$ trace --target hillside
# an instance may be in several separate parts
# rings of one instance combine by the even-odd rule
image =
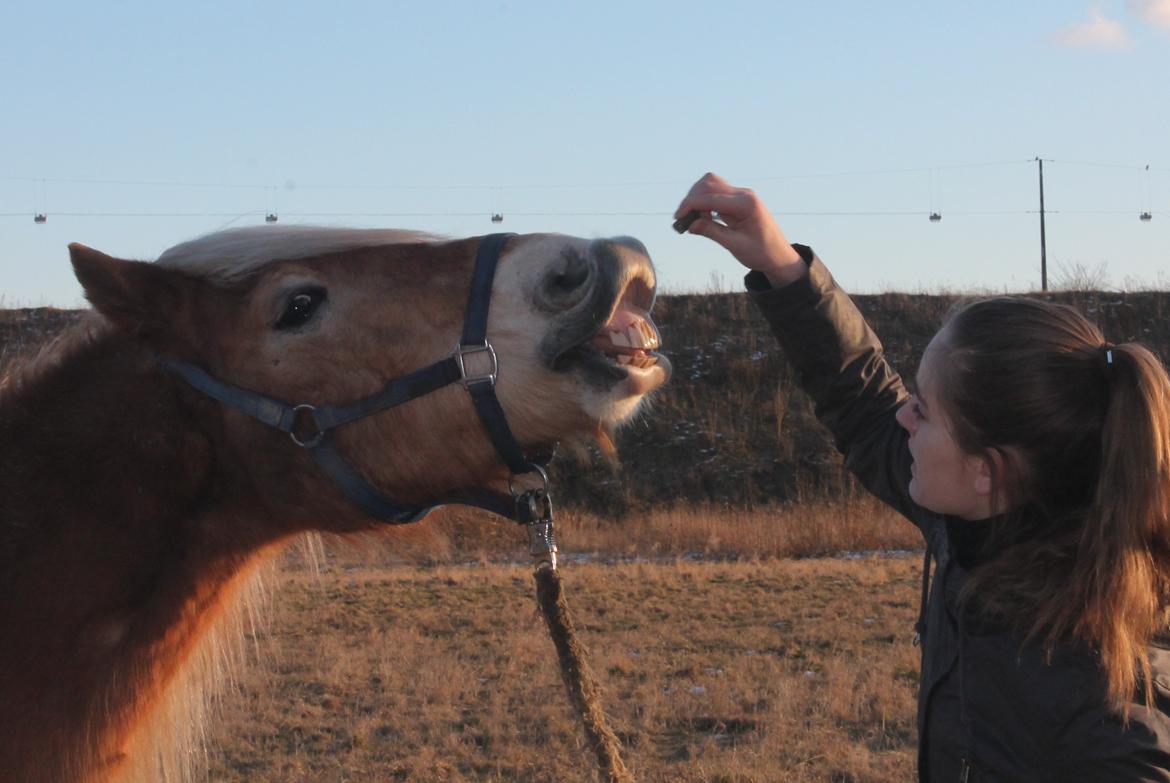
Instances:
[[[661,296],[654,313],[674,369],[673,381],[657,395],[648,412],[623,430],[617,440],[622,462],[616,471],[600,461],[584,467],[563,456],[554,463],[554,479],[560,505],[617,517],[652,506],[697,505],[743,507],[850,496],[858,490],[840,468],[840,461],[827,435],[814,420],[810,403],[798,387],[765,323],[744,295],[734,294]],[[1049,297],[1074,304],[1096,321],[1114,342],[1140,340],[1164,357],[1170,356],[1170,292],[1063,292]],[[955,297],[890,293],[855,297],[858,305],[882,339],[891,360],[903,373],[912,374],[926,344]],[[10,358],[30,350],[78,318],[80,312],[43,308],[0,311],[0,371]]]

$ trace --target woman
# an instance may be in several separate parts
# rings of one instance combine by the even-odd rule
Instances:
[[[831,429],[848,466],[868,489],[918,525],[928,543],[918,630],[923,652],[918,716],[920,780],[941,783],[988,781],[1170,781],[1170,651],[1163,642],[1170,602],[1170,378],[1157,358],[1138,344],[1110,345],[1093,325],[1070,308],[1020,297],[974,301],[955,313],[926,348],[912,396],[883,358],[882,347],[856,308],[809,248],[791,245],[758,197],[709,173],[693,186],[675,215],[700,214],[687,230],[718,242],[749,270],[745,283],[816,403],[818,417]]]

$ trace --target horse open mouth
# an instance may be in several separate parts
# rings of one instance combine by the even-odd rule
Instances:
[[[651,282],[635,277],[616,300],[610,299],[609,305],[595,310],[591,325],[586,325],[586,331],[571,342],[569,347],[559,351],[553,363],[554,369],[563,370],[573,366],[580,367],[587,380],[598,386],[607,388],[627,380],[633,393],[643,393],[664,383],[670,375],[670,362],[658,352],[662,339],[648,312],[655,298]]]
[[[588,346],[599,351],[608,362],[627,367],[644,369],[657,365],[661,356],[654,352],[662,345],[659,333],[646,311],[623,301],[597,334],[588,342]]]

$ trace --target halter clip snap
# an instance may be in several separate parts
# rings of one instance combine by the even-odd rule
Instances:
[[[538,465],[532,464],[529,473],[536,473],[540,478],[542,483],[540,487],[518,491],[514,484],[515,474],[508,479],[509,490],[515,502],[515,520],[527,528],[529,539],[529,553],[538,568],[545,564],[555,570],[557,566],[557,549],[553,527],[553,511],[547,471]]]

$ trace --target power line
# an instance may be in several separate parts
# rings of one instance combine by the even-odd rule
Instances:
[[[258,214],[277,219],[278,211],[275,202],[280,186],[266,184],[131,180],[127,179],[49,178],[2,175],[0,180],[35,183],[43,190],[46,184],[112,185],[116,186],[264,190],[270,195],[270,207],[263,211],[199,211],[147,212],[86,211],[50,212],[55,217],[100,218],[240,218]],[[439,191],[474,190],[571,189],[629,187],[653,185],[679,185],[677,181],[641,181],[616,183],[521,185],[332,185],[288,186],[287,190],[358,190]],[[1005,160],[917,167],[774,175],[755,178],[760,181],[873,176],[914,173],[931,173],[942,171],[1026,164],[1041,160],[1033,158],[1026,160]],[[285,212],[282,216],[290,218],[474,218],[502,211],[494,209],[487,211],[381,211],[373,210]],[[773,214],[784,217],[929,216],[933,223],[942,218],[932,202],[930,210],[773,210]],[[667,217],[669,212],[617,210],[506,211],[512,217]],[[1146,171],[1147,191],[1150,172],[1167,170],[1147,165],[1136,165],[1102,162],[1043,159],[1046,163]],[[946,210],[946,214],[955,216],[1036,214],[1037,210]],[[1128,214],[1128,210],[1067,210],[1045,210],[1053,214],[1085,215]],[[39,205],[34,212],[38,223],[51,211]],[[6,212],[1,217],[28,217],[28,212]],[[1157,213],[1147,207],[1142,210],[1143,220]]]
[[[278,215],[283,218],[373,217],[417,218],[482,217],[489,215],[489,211],[455,212],[332,211],[328,212],[282,212]],[[52,217],[103,218],[209,218],[263,216],[264,211],[252,211],[243,213],[231,212],[51,212]],[[670,217],[672,213],[664,211],[657,212],[639,211],[542,211],[538,212],[508,211],[508,217]],[[930,210],[913,210],[878,210],[832,211],[772,210],[771,214],[779,218],[798,216],[839,216],[843,217],[864,216],[927,216]],[[947,216],[1002,216],[1039,214],[1037,209],[1017,209],[1013,210],[947,210]],[[1089,210],[1045,209],[1046,214],[1091,215],[1129,215],[1133,210]],[[29,218],[32,212],[0,212],[0,217]],[[1151,215],[1166,214],[1160,211],[1150,211]]]
[[[268,185],[233,183],[212,183],[165,181],[110,180],[75,178],[54,178],[11,176],[0,176],[0,180],[41,183],[67,184],[104,185],[131,186],[169,187],[205,188],[212,189],[259,189],[275,187]]]
[[[1150,167],[1146,164],[1122,164],[1101,162],[1081,161],[1074,161],[1058,159],[1044,159],[1045,162],[1056,163],[1064,165],[1070,165],[1091,167],[1110,168],[1133,170],[1145,170]],[[1161,169],[1152,169],[1156,171]]]
[[[816,173],[777,175],[753,178],[760,181],[770,181],[788,179],[806,179],[829,178],[849,176],[875,176],[893,174],[916,173],[925,173],[941,171],[1021,164],[1028,164],[1032,160],[1011,160],[1009,161],[996,161],[976,163],[967,163],[931,166],[924,166],[905,168],[845,171],[828,173]]]
[[[154,218],[181,218],[204,217],[239,217],[241,213],[233,212],[222,213],[216,212],[166,213],[160,212],[154,213],[118,212],[51,212],[52,217],[100,217],[133,218],[137,217]],[[29,217],[28,211],[18,213],[0,213],[0,217]],[[265,214],[261,212],[246,212],[241,216],[246,216],[250,214],[258,215]]]
[[[612,188],[689,185],[691,180],[660,180],[578,183],[446,184],[301,184],[247,183],[134,180],[69,177],[48,178],[11,175],[0,175],[0,180],[37,183],[210,189],[291,190],[389,190],[412,191],[489,190],[540,190]],[[810,179],[934,172],[1024,164],[1032,163],[1034,158],[898,168],[849,170],[832,172],[811,172],[767,175],[752,178],[756,181],[774,181],[792,179]],[[1121,168],[1144,168],[1146,164],[1138,165],[1068,161],[1044,159],[1049,162]],[[1149,170],[1164,171],[1168,169],[1151,166]]]

